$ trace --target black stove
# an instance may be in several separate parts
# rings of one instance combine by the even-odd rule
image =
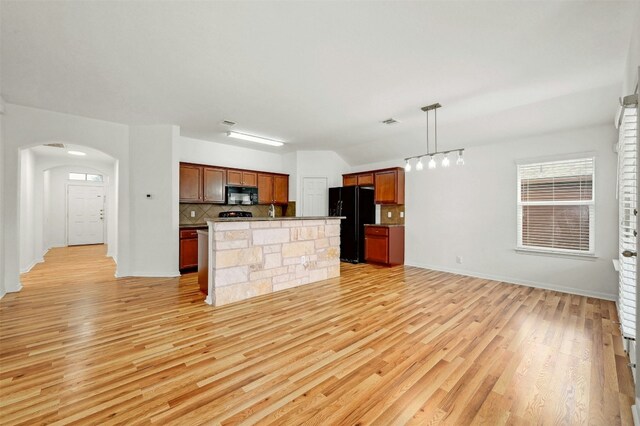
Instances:
[[[219,213],[219,217],[226,218],[247,217],[252,217],[252,213],[251,212],[241,211],[224,211],[226,212],[221,212]]]

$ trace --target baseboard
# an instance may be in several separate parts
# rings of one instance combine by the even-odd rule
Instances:
[[[26,268],[21,268],[20,270],[20,274],[28,273],[36,264],[45,262],[43,258],[40,259],[37,259],[31,262],[31,264]]]
[[[421,268],[467,276],[503,282],[511,284],[519,285],[577,295],[613,301],[617,301],[617,294],[612,294],[581,289],[570,287],[559,286],[552,284],[501,276],[497,275],[487,274],[472,271],[436,266],[408,260],[405,265]]]
[[[116,271],[115,278],[133,277],[156,278],[173,278],[181,276],[180,271],[160,273],[162,272],[136,272],[121,274]]]
[[[5,296],[6,292],[2,291],[1,293],[0,291],[0,300]]]
[[[640,399],[636,398],[636,404],[631,407],[632,414],[634,425],[635,426],[640,426],[640,414],[639,410],[640,404]]]
[[[5,293],[16,293],[21,291],[23,287],[21,283],[21,282],[18,281],[18,284],[16,288],[14,289],[5,288]]]

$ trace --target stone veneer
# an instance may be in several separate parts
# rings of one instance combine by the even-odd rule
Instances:
[[[241,221],[227,222],[209,221],[209,296],[206,302],[218,306],[260,295],[340,276],[340,219],[330,218],[311,220],[281,220],[277,219],[258,221]]]

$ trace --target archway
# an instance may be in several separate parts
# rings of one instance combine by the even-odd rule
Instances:
[[[101,243],[108,247],[106,254],[117,260],[118,246],[118,225],[119,221],[118,202],[119,194],[118,181],[118,160],[112,156],[94,148],[79,144],[70,144],[57,141],[53,143],[37,144],[19,149],[19,176],[17,213],[18,221],[17,226],[19,247],[18,262],[21,274],[27,272],[36,264],[44,260],[44,254],[52,248],[70,246],[68,221],[69,215],[68,195],[71,188],[100,188],[103,205],[100,215],[103,231]]]

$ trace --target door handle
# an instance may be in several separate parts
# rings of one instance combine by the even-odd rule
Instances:
[[[623,256],[628,258],[636,256],[637,258],[637,252],[633,252],[629,250],[626,250],[621,253]]]

